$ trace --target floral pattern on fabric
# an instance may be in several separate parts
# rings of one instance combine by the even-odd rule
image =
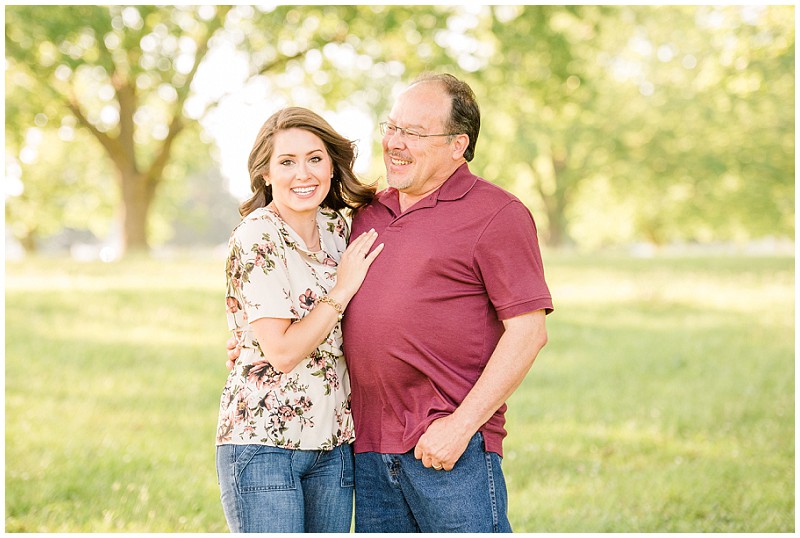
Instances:
[[[328,293],[335,283],[337,267],[350,232],[347,223],[336,211],[319,209],[317,218],[320,240],[319,250],[307,248],[301,238],[276,214],[266,207],[249,214],[234,230],[229,241],[229,253],[226,266],[227,286],[226,304],[229,327],[242,346],[241,354],[222,391],[217,432],[217,444],[260,444],[293,449],[331,449],[355,438],[350,408],[350,383],[342,350],[341,327],[338,323],[326,340],[304,361],[288,373],[279,372],[266,360],[249,323],[254,320],[267,317],[282,318],[298,321],[315,308],[317,298]]]

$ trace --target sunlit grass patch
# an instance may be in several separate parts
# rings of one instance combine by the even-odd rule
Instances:
[[[602,257],[595,262],[554,257],[548,267],[557,310],[548,320],[549,342],[525,382],[509,403],[506,465],[511,493],[511,518],[517,530],[559,532],[755,532],[788,531],[794,529],[794,336],[793,259],[734,258],[625,260]]]
[[[517,532],[790,532],[794,530],[794,260],[789,258],[658,258],[643,260],[608,256],[590,259],[552,254],[544,257],[557,311],[548,318],[549,342],[521,387],[509,401],[504,467],[509,487],[511,522]],[[214,467],[214,437],[218,399],[227,372],[224,367],[225,327],[222,260],[174,260],[103,264],[37,260],[6,266],[6,530],[12,532],[225,532]]]

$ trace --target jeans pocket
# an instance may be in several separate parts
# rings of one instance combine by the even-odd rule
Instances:
[[[292,490],[296,488],[292,467],[292,458],[294,451],[280,448],[261,445],[241,445],[241,451],[237,450],[235,468],[237,490],[242,494],[248,493],[269,491]]]
[[[341,455],[342,463],[341,487],[350,488],[354,487],[354,457],[352,444],[347,443],[340,445],[337,449]]]

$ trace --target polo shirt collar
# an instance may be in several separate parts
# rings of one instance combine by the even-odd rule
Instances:
[[[440,187],[425,200],[421,200],[413,208],[434,206],[439,201],[452,201],[457,200],[463,197],[470,191],[477,181],[477,176],[473,175],[470,171],[467,163],[463,163]],[[377,200],[397,214],[400,214],[399,205],[399,193],[396,188],[390,187],[377,195]]]

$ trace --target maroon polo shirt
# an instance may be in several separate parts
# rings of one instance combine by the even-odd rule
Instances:
[[[503,320],[540,309],[552,311],[552,300],[545,280],[534,221],[528,209],[514,195],[472,174],[465,163],[436,191],[401,214],[397,189],[385,189],[353,219],[352,237],[374,228],[385,248],[372,265],[360,290],[348,305],[343,324],[345,354],[351,375],[352,409],[356,431],[355,452],[403,453],[412,450],[432,420],[451,414],[478,380],[504,330]],[[502,440],[505,436],[505,403],[481,429],[488,450],[502,455]]]

